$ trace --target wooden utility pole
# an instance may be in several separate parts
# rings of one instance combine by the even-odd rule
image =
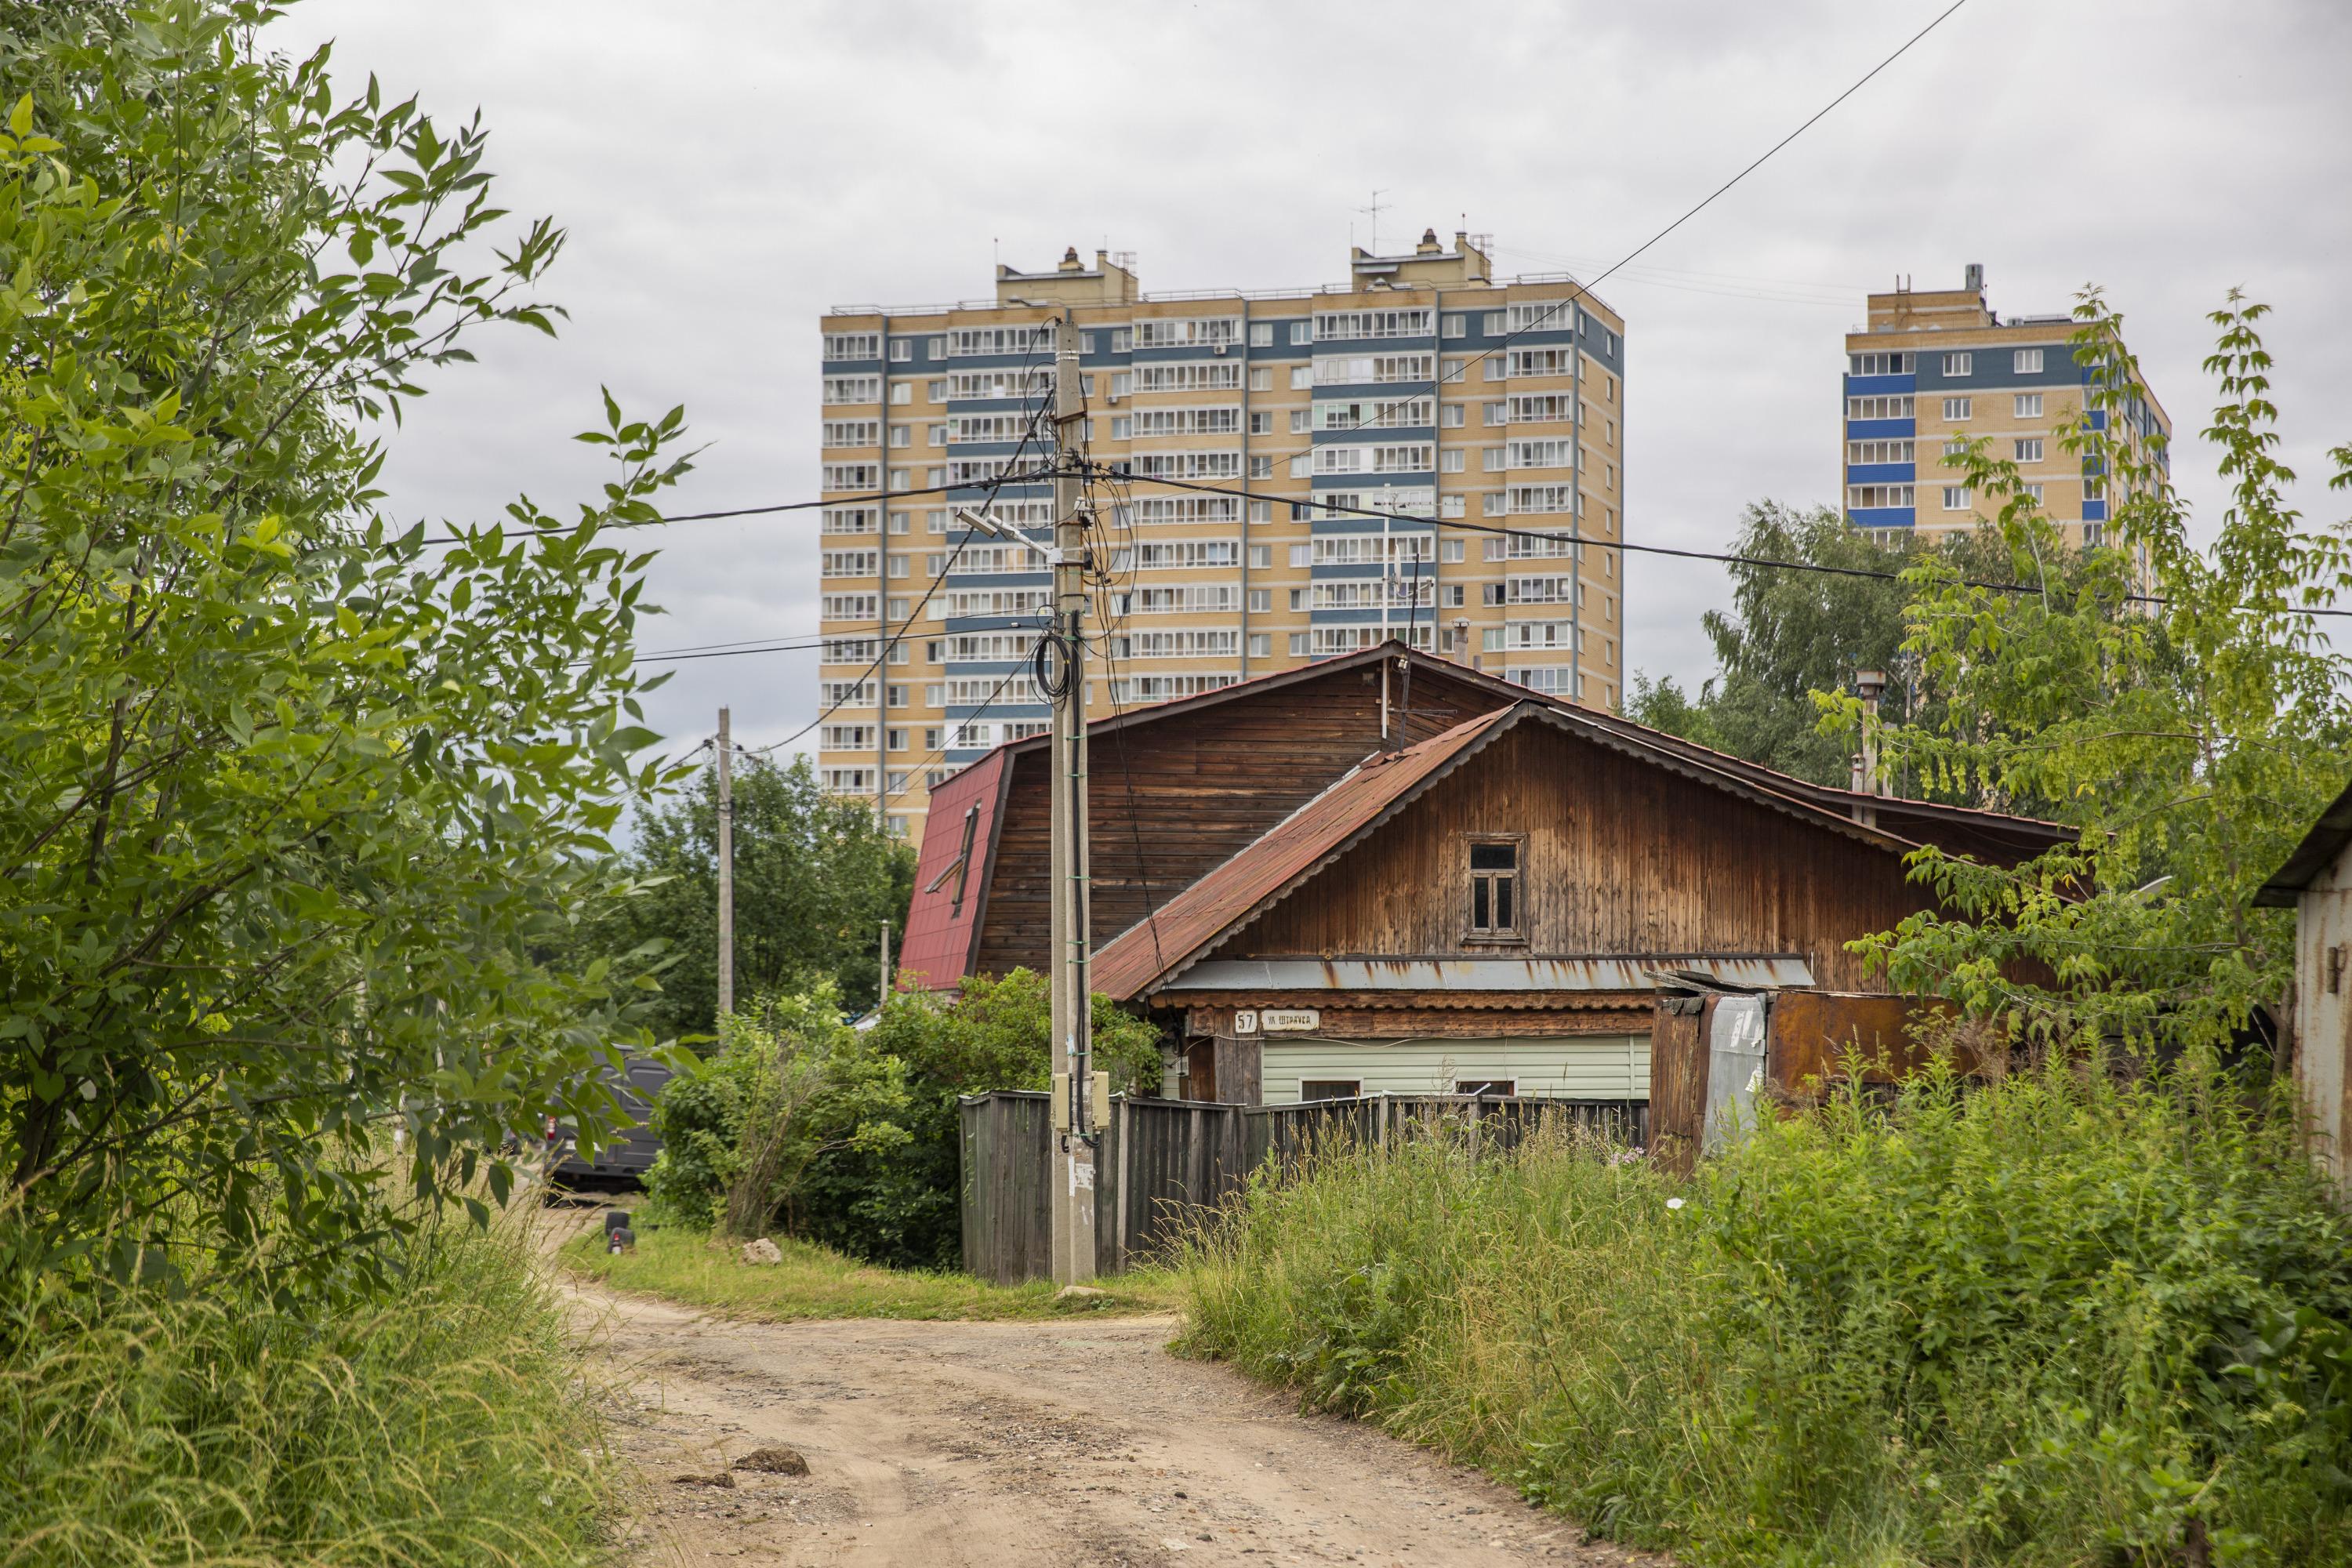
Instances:
[[[719,711],[716,753],[717,874],[718,885],[717,944],[717,1016],[722,1019],[733,1012],[733,884],[732,858],[731,742],[729,708],[721,707]]]
[[[1084,407],[1080,380],[1080,332],[1067,310],[1055,324],[1053,614],[1045,668],[1057,683],[1048,694],[1053,699],[1052,838],[1052,909],[1055,971],[1051,996],[1055,1060],[1054,1169],[1050,1173],[1052,1275],[1058,1283],[1076,1283],[1095,1276],[1094,1151],[1088,967],[1090,934],[1084,649],[1087,531],[1082,462]]]

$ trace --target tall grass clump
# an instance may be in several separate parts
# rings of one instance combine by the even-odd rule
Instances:
[[[275,1568],[295,1564],[532,1567],[593,1561],[609,1490],[604,1454],[557,1301],[531,1267],[529,1238],[513,1226],[483,1232],[456,1224],[426,1226],[410,1246],[390,1291],[326,1313],[281,1310],[259,1291],[201,1279],[189,1295],[133,1291],[106,1301],[18,1278],[0,1289],[0,1568]]]
[[[1510,1155],[1475,1159],[1454,1140],[1322,1155],[1287,1184],[1261,1184],[1192,1247],[1190,1346],[1492,1470],[1601,1533],[1719,1563],[2300,1564],[2352,1561],[2352,1234],[2303,1161],[2290,1121],[2191,1074],[2129,1085],[2056,1069],[1969,1089],[1930,1076],[1876,1106],[1855,1095],[1757,1129],[1685,1183],[1574,1141],[1538,1138]]]

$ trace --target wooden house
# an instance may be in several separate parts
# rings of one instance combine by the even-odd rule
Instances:
[[[2348,786],[2319,816],[2290,858],[2254,895],[2257,906],[2293,909],[2296,911],[2296,964],[2293,1026],[2294,1072],[2319,1164],[2340,1184],[2352,1188],[2352,1161],[2346,1158],[2344,1139],[2352,1117],[2352,980],[2346,972],[2352,969],[2352,786]]]
[[[1480,1092],[1646,1101],[1654,1001],[1685,987],[1880,989],[1843,944],[1925,906],[1929,896],[1906,878],[1903,857],[1923,841],[2002,861],[2036,852],[2064,830],[2021,818],[1821,787],[1391,643],[1356,655],[1098,721],[1089,730],[1096,988],[1160,1020],[1170,1045],[1170,1088],[1187,1098],[1260,1104],[1372,1092]],[[933,793],[904,962],[931,986],[1047,961],[1047,756],[1042,738],[1005,745]]]

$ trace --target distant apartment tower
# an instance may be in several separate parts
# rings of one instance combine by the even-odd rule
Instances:
[[[999,266],[993,300],[901,308],[838,306],[823,318],[822,703],[819,765],[829,790],[873,800],[895,828],[913,830],[932,784],[998,743],[1047,729],[1049,710],[1026,672],[1050,578],[1030,552],[966,531],[954,516],[1001,475],[1039,467],[1045,447],[1022,441],[1051,395],[1052,318],[1071,308],[1080,327],[1089,452],[1121,477],[1095,491],[1111,583],[1095,597],[1108,639],[1087,658],[1091,716],[1207,691],[1396,637],[1542,690],[1614,708],[1623,684],[1621,552],[1623,522],[1623,321],[1565,274],[1495,279],[1483,245],[1460,233],[1449,249],[1431,231],[1408,255],[1353,253],[1346,283],[1279,291],[1140,292],[1130,258],[1066,254],[1056,268],[1031,274]],[[1050,485],[1005,483],[992,510],[1043,540],[1051,522]],[[864,672],[896,637],[879,679]]]
[[[1929,535],[1973,527],[1998,515],[2002,498],[1976,495],[1942,459],[1957,437],[1990,438],[1992,456],[2013,460],[2046,514],[2077,544],[2102,544],[2115,498],[2092,458],[2067,449],[2059,437],[2079,420],[2092,371],[2077,364],[2069,341],[2077,324],[2065,313],[2002,319],[1986,306],[1982,267],[1969,265],[1960,289],[1915,291],[1906,287],[1868,296],[1868,324],[1846,337],[1843,466],[1846,515],[1855,526],[1877,531],[1913,530]],[[2169,421],[2147,387],[2134,385],[2119,414],[2126,439],[2141,445],[2157,433],[2169,440]]]

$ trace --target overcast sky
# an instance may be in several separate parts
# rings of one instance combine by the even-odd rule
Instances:
[[[1146,290],[1302,287],[1340,279],[1377,187],[1384,249],[1431,226],[1494,234],[1499,271],[1600,273],[1822,107],[1941,10],[1947,0],[1483,4],[1471,12],[1378,0],[1126,4],[533,0],[304,0],[272,34],[289,51],[334,38],[338,79],[356,90],[370,71],[444,118],[484,113],[500,205],[570,229],[547,292],[572,311],[559,342],[519,328],[477,339],[479,365],[448,371],[391,440],[385,480],[396,515],[487,520],[517,491],[565,512],[602,478],[572,433],[597,422],[597,385],[648,414],[682,402],[704,457],[667,510],[698,511],[815,496],[818,317],[833,303],[919,303],[989,296],[992,259],[1044,268],[1068,245],[1137,251]],[[2286,454],[2315,521],[2344,518],[2352,497],[2326,491],[2326,449],[2352,437],[2352,8],[2337,4],[1975,0],[1748,179],[1597,290],[1627,319],[1627,540],[1720,549],[1748,500],[1835,500],[1843,333],[1898,273],[1942,288],[1981,261],[1994,308],[2009,315],[2063,310],[2087,281],[2104,286],[2179,434],[2174,472],[2208,528],[2225,499],[2203,443],[2210,311],[2233,285],[2269,303]],[[646,650],[816,630],[814,514],[677,526],[655,565]],[[815,664],[806,654],[688,661],[648,706],[654,725],[690,746],[726,702],[747,742],[778,739],[814,714]],[[1627,663],[1696,684],[1712,667],[1698,616],[1728,597],[1719,568],[1630,558]]]

